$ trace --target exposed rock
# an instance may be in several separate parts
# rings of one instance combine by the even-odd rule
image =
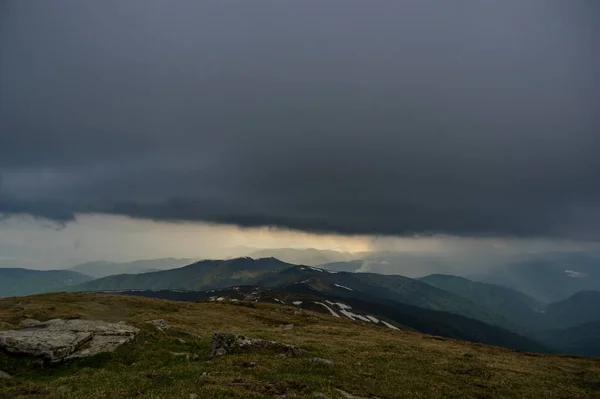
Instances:
[[[198,395],[194,393],[192,393],[191,395],[190,393],[189,399],[197,399],[198,397]]]
[[[30,318],[20,321],[19,325],[20,324],[23,327],[30,327],[40,324],[42,323],[38,320]]]
[[[289,330],[294,328],[294,325],[292,324],[285,324],[287,325],[282,325],[281,324],[280,329],[285,330]]]
[[[9,379],[13,377],[7,373],[2,371],[1,369],[0,371],[0,379]]]
[[[124,324],[109,323],[104,321],[84,320],[71,320],[55,319],[18,330],[0,331],[0,347],[8,352],[43,357],[53,362],[74,358],[90,356],[103,352],[109,352],[121,345],[132,340],[139,331],[137,328]]]
[[[273,341],[249,338],[242,335],[236,335],[228,333],[214,333],[212,339],[212,356],[219,356],[237,350],[250,350],[273,351],[288,353],[293,355],[297,354],[301,351],[298,347],[291,345]]]
[[[146,321],[146,323],[154,325],[158,330],[162,331],[170,328],[169,324],[163,319],[154,319],[156,320],[152,320]]]
[[[317,363],[321,363],[331,365],[333,365],[335,361],[328,359],[316,357],[312,357],[314,358],[310,358],[309,361]]]
[[[329,397],[321,392],[314,392],[312,396],[316,398],[325,399],[329,399]]]

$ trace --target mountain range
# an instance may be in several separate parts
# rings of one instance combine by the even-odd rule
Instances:
[[[594,345],[590,344],[599,331],[600,313],[597,306],[600,300],[600,291],[580,291],[560,301],[547,303],[512,288],[451,275],[435,274],[415,279],[403,276],[356,272],[360,262],[356,260],[327,263],[321,267],[291,264],[272,257],[255,259],[244,257],[224,260],[202,260],[182,267],[132,274],[111,275],[95,279],[72,270],[41,272],[12,269],[0,269],[0,273],[4,273],[0,292],[2,296],[19,295],[60,290],[94,292],[118,291],[128,294],[192,301],[215,299],[221,297],[225,300],[245,300],[240,295],[250,289],[263,293],[256,300],[281,302],[289,305],[300,302],[309,309],[343,316],[349,314],[350,318],[358,322],[370,322],[369,316],[403,328],[454,338],[537,352],[595,353]],[[171,259],[152,262],[147,261],[118,265],[118,267],[132,271],[151,265],[179,264],[182,260]],[[91,263],[76,268],[83,271],[95,265]],[[13,276],[20,276],[20,284]],[[23,293],[25,284],[30,287]]]

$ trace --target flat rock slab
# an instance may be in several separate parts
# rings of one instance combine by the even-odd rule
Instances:
[[[134,339],[140,329],[121,323],[111,323],[94,320],[82,320],[76,319],[72,320],[54,319],[25,328],[16,330],[0,331],[0,347],[6,351],[12,353],[43,357],[53,362],[57,362],[67,359],[91,356],[103,352],[111,352],[119,346]]]
[[[240,350],[248,350],[250,349],[262,351],[273,351],[295,355],[302,351],[298,347],[280,342],[249,338],[242,335],[238,335],[227,333],[214,333],[212,339],[212,356],[218,356]]]

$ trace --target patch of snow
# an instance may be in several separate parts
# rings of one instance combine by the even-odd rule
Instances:
[[[323,303],[319,302],[314,302],[314,303],[325,307],[331,314],[332,315],[336,317],[341,317],[338,314],[327,305]]]
[[[350,288],[336,283],[335,282],[334,286],[345,289],[351,291],[352,291],[354,290]]]
[[[365,316],[374,323],[378,324],[379,323],[379,319],[376,318],[370,315]]]
[[[226,299],[223,297],[219,297],[215,300],[220,301],[222,301]]]
[[[303,302],[301,301],[294,301],[293,304],[297,306],[301,305]]]
[[[347,311],[342,309],[340,312],[341,313],[352,320],[355,321],[355,319],[358,319],[364,321],[369,322],[371,321],[367,318],[361,315],[356,314],[352,312]]]
[[[343,303],[338,302],[334,304],[336,305],[340,308],[346,310],[352,309],[352,307]]]
[[[237,299],[231,299],[231,301],[236,302],[239,300]]]
[[[397,330],[401,330],[400,329],[382,320],[381,322],[386,326],[391,329]]]
[[[280,303],[285,304],[285,302],[279,299],[275,298],[274,299],[274,300]]]
[[[310,267],[309,265],[309,268],[316,271],[323,272],[323,269],[316,268],[314,267]]]
[[[569,277],[576,278],[583,278],[587,277],[587,274],[572,270],[564,270],[565,274]]]

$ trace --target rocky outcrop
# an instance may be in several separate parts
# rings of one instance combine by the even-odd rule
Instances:
[[[13,377],[7,373],[2,371],[1,369],[0,372],[0,380],[5,379],[10,379]]]
[[[242,335],[238,335],[227,333],[214,333],[212,337],[212,356],[217,356],[224,355],[231,352],[243,350],[273,351],[295,355],[302,351],[298,347],[280,342],[249,338]]]
[[[112,351],[122,344],[132,341],[140,330],[123,323],[111,323],[95,320],[71,320],[56,319],[32,325],[23,329],[0,331],[0,348],[10,353],[23,354],[42,357],[52,362],[56,362],[68,359],[91,356],[99,353]]]

